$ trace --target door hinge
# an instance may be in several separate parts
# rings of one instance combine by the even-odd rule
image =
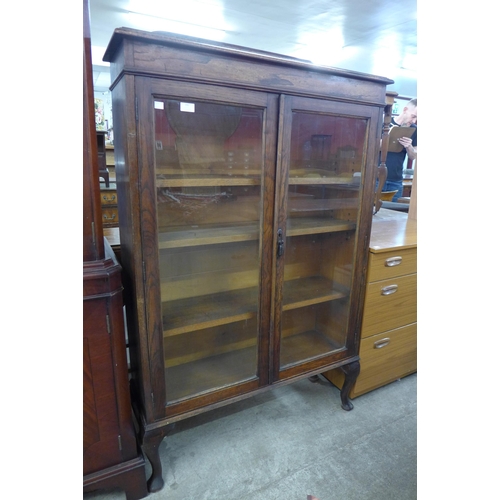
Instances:
[[[135,101],[135,118],[137,123],[138,121],[138,112],[139,114],[138,105],[138,100],[136,96]]]
[[[121,435],[118,435],[118,442],[119,450],[122,451],[122,446]]]
[[[111,334],[111,330],[110,319],[109,314],[106,314],[106,322],[108,334]]]

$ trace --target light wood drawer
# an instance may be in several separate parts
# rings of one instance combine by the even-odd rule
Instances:
[[[353,393],[359,395],[398,379],[417,370],[417,322],[412,324],[361,340],[360,351],[360,363],[361,369]]]
[[[361,332],[361,337],[363,338],[389,330],[412,323],[417,321],[417,273],[409,275],[367,284]]]
[[[102,207],[102,218],[103,224],[118,224],[119,220],[118,219],[118,209],[117,207],[113,207],[105,208],[107,207]]]
[[[106,165],[109,166],[114,166],[115,164],[115,159],[114,150],[106,150]]]
[[[389,252],[377,253],[370,252],[369,257],[369,262],[367,280],[369,283],[376,281],[409,274],[417,273],[417,248],[409,248],[411,249],[394,250]]]
[[[100,193],[101,201],[101,205],[117,205],[117,196],[116,191],[101,191]]]
[[[353,398],[389,383],[417,371],[417,322],[377,335],[363,339],[360,346],[360,373],[353,388],[350,393],[350,397]],[[322,374],[340,389],[344,382],[344,375],[340,369],[335,369]]]

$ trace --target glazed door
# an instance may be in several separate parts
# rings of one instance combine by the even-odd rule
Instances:
[[[365,172],[365,163],[374,166],[377,146],[369,127],[377,127],[379,110],[366,106],[298,98],[282,98],[281,107],[283,128],[279,146],[281,160],[277,182],[277,215],[275,223],[277,287],[275,304],[274,359],[273,381],[293,376],[345,358],[356,353],[353,337],[357,302],[360,296],[361,274],[357,269],[361,247],[367,245],[366,238],[358,245],[363,194],[371,199],[372,170]]]
[[[142,234],[144,262],[155,262],[150,274],[145,270],[145,289],[149,311],[156,316],[148,322],[150,359],[156,359],[162,371],[151,376],[155,394],[164,394],[164,401],[157,408],[157,416],[177,414],[252,390],[269,382],[269,326],[271,296],[272,226],[276,155],[277,96],[194,84],[138,78],[139,112],[148,115],[139,119],[139,140],[149,145],[139,158],[141,172]]]

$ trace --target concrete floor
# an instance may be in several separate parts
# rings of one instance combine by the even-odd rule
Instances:
[[[321,500],[417,500],[417,375],[414,374],[352,400],[355,408],[349,413],[341,409],[339,391],[322,377],[317,384],[304,380],[260,394],[243,401],[179,422],[160,446],[165,486],[160,492],[150,494],[147,498],[153,500],[304,500],[311,494]],[[119,490],[84,493],[84,500],[126,500],[125,494]],[[150,470],[147,463],[148,478]]]

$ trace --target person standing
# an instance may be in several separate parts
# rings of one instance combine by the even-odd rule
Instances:
[[[393,197],[392,201],[396,201],[402,196],[403,190],[403,165],[407,156],[410,160],[415,160],[417,156],[417,99],[415,98],[408,102],[401,113],[397,116],[392,118],[391,122],[391,126],[409,127],[415,127],[415,132],[411,138],[405,137],[398,139],[403,148],[401,152],[397,153],[393,152],[388,152],[386,161],[387,171],[387,178],[382,190],[384,192],[397,190],[397,192]]]

